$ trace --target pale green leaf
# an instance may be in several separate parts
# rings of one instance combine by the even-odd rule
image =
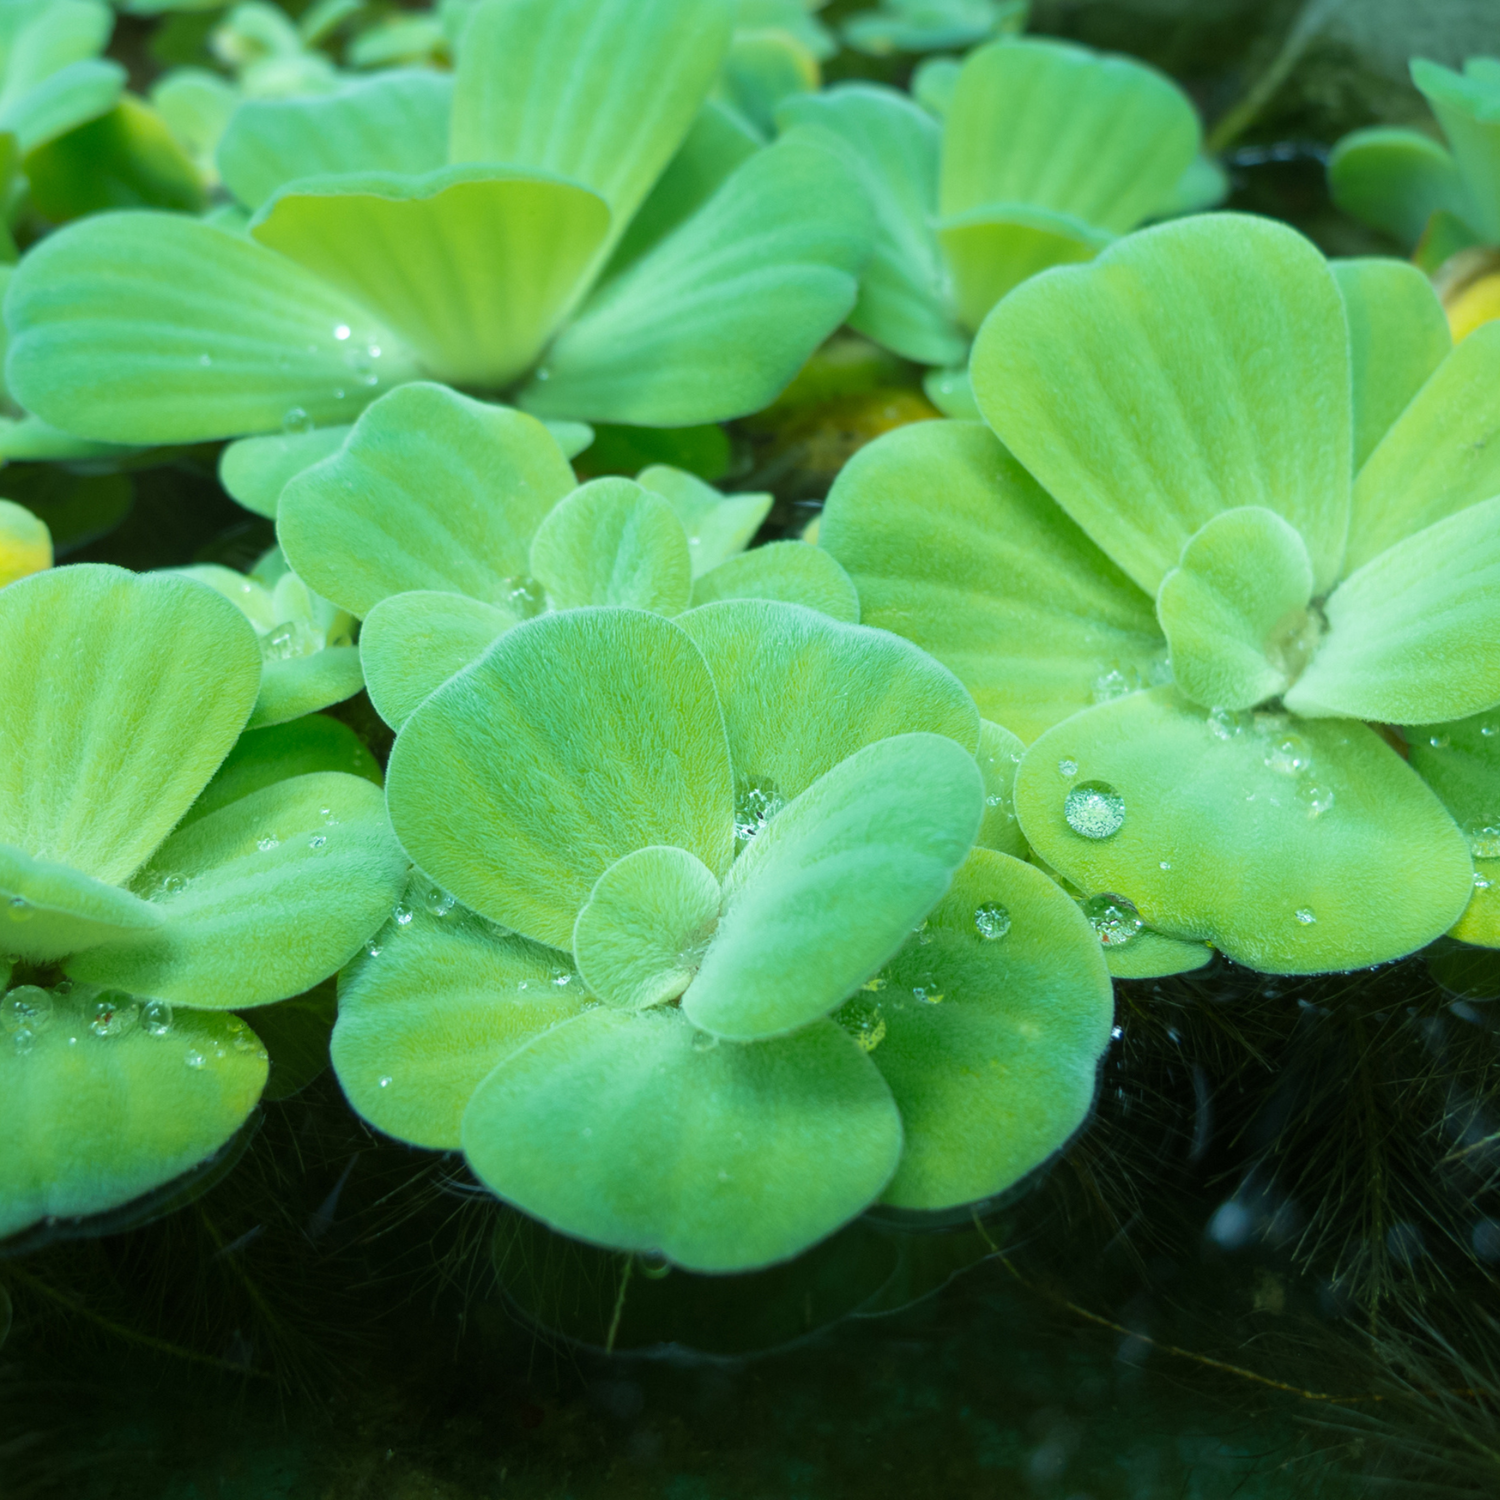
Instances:
[[[1356,473],[1453,347],[1447,318],[1428,278],[1408,262],[1370,258],[1332,261],[1330,265],[1343,299],[1350,332],[1353,380],[1354,466]]]
[[[928,371],[923,380],[923,391],[929,400],[944,416],[962,421],[981,422],[982,418],[974,397],[967,367]]]
[[[690,554],[686,535],[669,502],[630,480],[612,477],[593,480],[570,493],[544,518],[531,542],[529,571],[544,587],[555,609],[592,605],[621,605],[673,615],[686,606],[692,591]]]
[[[683,849],[652,845],[624,856],[600,876],[577,918],[573,934],[573,955],[579,974],[592,992],[606,1003],[635,1011],[676,998],[688,988],[700,957],[720,916],[720,882],[699,860]]]
[[[980,726],[980,739],[976,757],[984,783],[985,811],[975,842],[982,847],[1019,858],[1027,857],[1028,848],[1015,813],[1014,802],[1014,781],[1024,748],[1023,742],[1007,729],[983,719]]]
[[[393,71],[349,83],[333,94],[247,100],[235,111],[219,143],[217,161],[225,186],[250,209],[257,209],[278,190],[295,179],[333,174],[383,172],[425,174],[446,165],[452,78],[429,70]]]
[[[109,111],[121,99],[127,80],[125,69],[115,61],[88,57],[70,63],[23,92],[8,85],[0,101],[0,130],[13,134],[23,154]]]
[[[139,575],[100,565],[77,565],[24,578],[0,591],[0,656],[8,665],[0,686],[0,840],[48,863],[64,864],[111,885],[123,882],[179,820],[234,743],[254,703],[260,676],[260,654],[251,625],[234,606],[200,583],[166,575]]]
[[[763,493],[724,495],[689,472],[665,465],[653,465],[639,472],[636,482],[659,494],[671,504],[687,535],[692,563],[694,580],[747,547],[772,508],[773,496]]]
[[[359,692],[364,685],[359,648],[353,646],[329,646],[301,657],[264,661],[260,691],[246,728],[255,729],[280,724],[344,701]]]
[[[830,553],[798,541],[776,541],[731,557],[697,579],[692,588],[692,603],[696,606],[728,599],[760,598],[804,606],[851,624],[859,621],[859,600],[852,581]]]
[[[1356,722],[1208,713],[1168,689],[1154,689],[1090,709],[1053,728],[1029,747],[1017,776],[1016,805],[1027,839],[1042,858],[1086,894],[1108,893],[1132,901],[1147,926],[1174,938],[1208,941],[1238,963],[1269,972],[1309,973],[1356,968],[1390,960],[1421,947],[1451,926],[1468,900],[1472,873],[1467,847],[1444,807],[1408,764],[1373,731]]]
[[[1324,604],[1328,631],[1303,675],[1286,694],[1286,705],[1298,714],[1338,714],[1382,722],[1413,724],[1460,718],[1500,703],[1500,500],[1499,496],[1453,514],[1395,544],[1342,582]]]
[[[1080,525],[1141,587],[1153,594],[1191,536],[1219,511],[1254,504],[1276,511],[1303,535],[1320,592],[1338,576],[1349,518],[1351,442],[1349,337],[1338,287],[1321,255],[1294,230],[1269,220],[1228,213],[1182,219],[1127,237],[1090,264],[1026,282],[994,310],[976,342],[971,369],[978,406],[1007,447]]]
[[[1175,683],[1184,694],[1206,707],[1246,709],[1283,692],[1302,663],[1294,655],[1300,635],[1307,633],[1313,582],[1311,563],[1300,535],[1276,513],[1262,507],[1242,507],[1222,512],[1207,523],[1185,545],[1179,565],[1164,576],[1157,598],[1157,614],[1168,643]]]
[[[146,936],[100,945],[74,957],[64,966],[71,977],[203,1008],[227,1009],[264,1004],[301,993],[338,970],[382,923],[405,884],[407,865],[391,834],[380,790],[364,777],[320,771],[266,786],[199,818],[170,837],[132,880],[132,890],[161,909],[163,923]]]
[[[45,1219],[90,1215],[117,1206],[175,1178],[214,1152],[242,1125],[259,1098],[267,1076],[266,1055],[239,1017],[179,1012],[162,1035],[136,1022],[125,1035],[96,1035],[89,1022],[90,995],[53,997],[51,1018],[28,1050],[0,1045],[0,1238]]]
[[[984,427],[976,423],[926,422],[898,429],[860,450],[837,477],[822,517],[819,541],[848,570],[859,591],[863,621],[906,636],[953,671],[975,697],[983,714],[1028,739],[1103,695],[1147,684],[1160,666],[1165,648],[1149,599],[1077,527]]]
[[[20,849],[0,843],[0,949],[35,962],[50,962],[98,943],[151,930],[160,925],[160,913],[125,890],[86,875],[65,865],[33,858]]]
[[[188,152],[207,181],[211,183],[218,175],[214,159],[217,146],[240,100],[239,91],[229,80],[205,68],[182,66],[171,69],[152,84],[148,97],[175,137]]]
[[[1201,942],[1171,938],[1144,926],[1138,933],[1123,944],[1103,949],[1107,967],[1112,977],[1128,979],[1159,978],[1194,971],[1207,965],[1214,958],[1214,949]]]
[[[790,1032],[828,1013],[879,971],[943,894],[974,842],[983,811],[983,785],[973,755],[942,735],[921,733],[895,736],[866,746],[830,770],[770,819],[735,861],[725,882],[722,917],[681,1007],[697,1026],[727,1039],[745,1040]]]
[[[1124,234],[1165,201],[1200,147],[1200,127],[1191,102],[1168,77],[1133,59],[1096,53],[1058,42],[1029,39],[997,42],[973,52],[960,72],[945,119],[939,202],[944,217],[991,205],[1028,204],[1065,214],[1102,229]]]
[[[558,500],[574,488],[574,475],[550,434],[533,417],[480,402],[440,386],[416,382],[391,393],[366,411],[338,452],[292,479],[283,491],[278,511],[278,534],[290,562],[313,590],[360,617],[387,595],[418,589],[463,593],[486,602],[507,603],[527,572],[529,544],[538,524]]]
[[[348,425],[335,425],[304,432],[282,433],[241,439],[226,445],[219,458],[219,479],[225,490],[244,507],[260,515],[275,520],[280,493],[291,478],[338,450],[352,428]]]
[[[415,903],[408,925],[389,924],[339,976],[339,1013],[330,1048],[334,1067],[350,1104],[370,1123],[395,1138],[430,1149],[457,1150],[461,1143],[461,1120],[474,1090],[499,1061],[548,1028],[578,1015],[589,1001],[568,954],[501,932],[459,907],[439,916]]]
[[[1229,195],[1231,188],[1229,174],[1216,156],[1200,149],[1173,187],[1167,198],[1153,209],[1151,218],[1164,218],[1204,211],[1220,206]]]
[[[1423,58],[1411,59],[1411,79],[1427,98],[1449,142],[1465,191],[1465,210],[1459,213],[1492,244],[1500,240],[1500,88],[1473,65],[1486,59],[1471,59],[1463,75]]]
[[[414,710],[446,680],[481,656],[495,639],[520,621],[520,616],[504,608],[454,593],[417,590],[388,596],[373,606],[361,629],[359,649],[370,700],[387,724],[399,729]]]
[[[751,1268],[791,1257],[846,1222],[876,1198],[895,1168],[902,1143],[899,1116],[879,1075],[855,1044],[831,1022],[819,1023],[792,1037],[746,1046],[727,1043],[700,1049],[697,1032],[674,1006],[631,1015],[604,1006],[547,1032],[500,1063],[478,1089],[463,1119],[463,1149],[476,1174],[500,1196],[566,1234],[619,1249],[658,1253],[692,1270],[721,1272]]]
[[[609,212],[600,196],[564,178],[509,166],[448,167],[419,176],[377,173],[302,179],[283,187],[252,219],[250,234],[373,310],[406,341],[433,376],[456,383],[495,388],[511,383],[531,365],[580,291],[582,277],[609,229]],[[348,381],[367,384],[377,376],[378,359],[368,356],[349,370]]]
[[[11,336],[6,379],[16,400],[47,422],[82,437],[129,443],[188,442],[346,421],[365,403],[414,373],[407,352],[354,302],[254,240],[172,214],[124,212],[87,218],[47,238],[28,254],[10,282],[3,318]],[[349,351],[373,347],[383,349],[371,387],[349,365]]]
[[[632,610],[596,608],[547,614],[503,634],[481,660],[434,692],[404,724],[389,762],[387,790],[392,822],[411,858],[465,904],[535,940],[567,948],[575,919],[599,875],[636,848],[662,844],[686,848],[717,874],[727,868],[732,852],[733,787],[724,724],[707,666],[687,634],[660,616]]]
[[[987,1198],[1006,1189],[1060,1148],[1085,1120],[1093,1101],[1098,1061],[1109,1041],[1114,1006],[1110,982],[1095,934],[1072,901],[1043,872],[1005,855],[980,848],[958,870],[951,889],[881,975],[881,988],[858,998],[884,1026],[869,1055],[891,1089],[902,1117],[905,1145],[900,1166],[882,1201],[906,1209],[933,1210]]]
[[[539,414],[653,426],[680,426],[727,419],[761,409],[784,388],[821,341],[841,323],[855,300],[857,273],[868,251],[871,217],[857,183],[828,151],[790,137],[748,159],[693,218],[602,288],[562,332],[520,399]]]
[[[1390,234],[1406,249],[1416,245],[1433,214],[1443,209],[1463,217],[1468,209],[1463,183],[1450,151],[1427,135],[1401,127],[1375,127],[1354,131],[1336,143],[1328,161],[1329,190],[1335,205],[1363,222]]]
[[[836,621],[821,613],[776,601],[730,600],[694,609],[678,619],[700,648],[713,675],[727,728],[739,799],[758,799],[765,808],[798,797],[820,777],[864,747],[894,736],[926,731],[948,736],[972,754],[978,743],[980,722],[973,702],[953,675],[926,654],[887,632]]]

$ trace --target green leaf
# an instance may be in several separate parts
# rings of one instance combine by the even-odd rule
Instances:
[[[1395,544],[1342,582],[1325,603],[1328,631],[1304,673],[1286,695],[1287,707],[1300,714],[1347,716],[1391,723],[1415,724],[1459,718],[1500,703],[1500,500],[1498,496],[1447,517]]]
[[[342,772],[364,778],[378,787],[383,783],[380,767],[366,746],[346,724],[322,714],[311,714],[295,720],[242,734],[205,788],[177,825],[179,829],[214,811],[274,783],[316,772]]]
[[[537,420],[509,409],[481,403],[440,386],[418,382],[393,391],[363,414],[338,453],[289,480],[278,507],[278,535],[292,565],[317,593],[361,617],[385,596],[416,589],[463,593],[486,602],[507,603],[527,573],[529,545],[536,528],[558,500],[574,488],[574,476],[552,437]]]
[[[581,288],[581,279],[607,233],[610,215],[601,197],[569,180],[512,166],[447,167],[421,176],[380,173],[301,179],[285,186],[262,207],[251,224],[252,235],[374,311],[410,345],[431,375],[451,382],[495,388],[509,384],[532,364]],[[376,375],[373,357],[347,378],[367,383]]]
[[[430,910],[415,902],[407,925],[392,923],[340,974],[339,1013],[331,1044],[332,1061],[349,1102],[370,1123],[395,1138],[438,1151],[460,1148],[462,1115],[477,1087],[500,1061],[549,1028],[578,1016],[591,1001],[574,971],[570,955],[494,929],[490,924],[456,906],[439,915],[441,900]]]
[[[851,327],[907,358],[928,364],[949,365],[963,360],[967,342],[954,325],[943,295],[943,266],[932,224],[936,211],[940,128],[928,113],[896,90],[862,84],[849,84],[787,100],[776,116],[782,128],[802,127],[844,158],[865,188],[875,212],[874,248],[862,274],[858,300],[848,320]]]
[[[748,159],[690,221],[602,288],[558,338],[522,395],[520,404],[543,415],[659,426],[681,426],[744,415],[768,405],[851,309],[857,289],[856,275],[869,247],[869,211],[857,184],[830,152],[790,137]]]
[[[923,379],[923,390],[928,399],[944,416],[963,421],[980,422],[982,418],[974,398],[967,367],[928,371]]]
[[[592,992],[608,1004],[636,1011],[678,997],[689,987],[700,956],[719,918],[721,887],[711,871],[686,850],[653,845],[624,856],[601,875],[578,916],[573,935],[573,951],[579,974]]]
[[[1449,142],[1465,192],[1463,208],[1457,211],[1490,243],[1500,242],[1500,89],[1483,72],[1484,59],[1470,59],[1462,76],[1441,65],[1422,58],[1413,58],[1410,65],[1412,80],[1428,100]]]
[[[771,510],[774,498],[768,493],[725,495],[685,470],[658,464],[642,469],[636,481],[666,499],[671,504],[688,537],[694,580],[747,547]]]
[[[1356,473],[1436,369],[1442,364],[1452,347],[1447,318],[1429,280],[1411,264],[1393,260],[1371,258],[1332,261],[1330,265],[1344,302],[1350,333],[1353,376],[1354,466]]]
[[[352,646],[330,646],[301,657],[279,660],[267,660],[263,665],[260,691],[247,728],[257,729],[289,721],[344,701],[359,692],[364,685],[359,648]]]
[[[1395,422],[1359,474],[1354,491],[1345,571],[1357,570],[1400,541],[1455,512],[1500,493],[1500,446],[1492,442],[1496,427],[1493,393],[1500,378],[1500,325],[1481,326],[1454,347]]]
[[[173,1179],[213,1153],[242,1125],[259,1098],[267,1076],[266,1055],[239,1017],[178,1012],[164,1033],[135,1022],[125,1034],[97,1035],[91,1025],[91,995],[52,996],[50,1018],[28,1049],[0,1045],[0,1233],[3,1237],[44,1219],[88,1215],[114,1207]]]
[[[983,719],[980,726],[980,739],[976,757],[984,783],[985,811],[975,843],[983,847],[1024,860],[1029,851],[1014,810],[1014,781],[1024,748],[1023,742],[1008,730]]]
[[[392,838],[379,788],[363,777],[323,771],[268,785],[190,823],[171,836],[132,880],[133,890],[159,907],[165,921],[149,935],[97,946],[72,958],[64,967],[72,977],[188,1005],[216,1009],[240,1008],[281,1000],[305,991],[340,968],[382,922],[405,885],[406,863]]]
[[[161,213],[124,212],[87,218],[46,239],[27,255],[11,281],[3,314],[11,339],[6,378],[16,401],[48,422],[81,437],[138,444],[196,441],[344,421],[385,387],[411,378],[410,358],[388,333],[343,295],[253,240],[189,219]],[[374,386],[362,385],[347,356],[374,347],[383,349]]]
[[[334,425],[309,431],[244,438],[228,444],[221,453],[218,472],[221,484],[236,501],[257,514],[275,520],[280,493],[291,478],[338,450],[351,430],[351,425]]]
[[[419,704],[453,675],[480,657],[494,640],[522,618],[509,610],[454,593],[419,590],[387,596],[376,604],[364,620],[358,648],[371,701],[385,722],[398,730]]]
[[[1187,167],[1165,200],[1153,209],[1152,218],[1164,218],[1204,211],[1220,206],[1229,195],[1231,188],[1229,175],[1216,156],[1201,149]]]
[[[968,333],[977,332],[991,308],[1018,284],[1050,267],[1090,260],[1116,239],[1112,233],[1099,230],[1074,216],[1026,204],[986,205],[939,221],[937,236],[951,274],[956,313]]]
[[[696,606],[728,599],[759,598],[805,606],[847,623],[859,622],[859,600],[852,581],[828,552],[798,541],[777,541],[731,557],[703,575],[693,584],[692,603]]]
[[[951,673],[908,643],[886,632],[836,621],[821,613],[777,601],[733,600],[703,606],[680,617],[679,622],[698,645],[712,672],[727,729],[741,813],[767,810],[799,796],[817,780],[864,747],[897,735],[928,731],[950,737],[971,754],[979,742],[979,721],[973,702]]]
[[[691,639],[671,621],[641,611],[600,608],[565,611],[531,620],[501,636],[481,660],[434,692],[404,724],[390,758],[387,791],[392,823],[411,857],[463,903],[539,942],[569,947],[577,913],[603,871],[636,848],[664,844],[688,849],[717,874],[728,867],[732,849],[733,791],[728,749],[713,680]]]
[[[450,106],[453,94],[452,78],[429,70],[393,71],[346,84],[338,93],[290,98],[248,99],[236,110],[222,136],[216,157],[225,186],[252,211],[258,208],[281,188],[299,178],[352,173],[390,172],[416,175],[431,172],[446,165]]]
[[[109,209],[151,207],[199,213],[208,205],[198,171],[155,110],[128,93],[108,112],[36,148],[24,158],[23,168],[30,186],[32,205],[55,224]]]
[[[54,559],[52,537],[44,521],[23,506],[7,500],[0,500],[0,587],[26,576],[52,567]]]
[[[879,971],[943,894],[974,842],[983,811],[983,785],[972,755],[941,734],[902,734],[864,747],[828,772],[772,817],[737,858],[725,882],[722,917],[681,1007],[694,1024],[721,1037],[740,1041],[787,1033],[826,1015]]]
[[[234,606],[200,583],[164,575],[138,575],[102,565],[76,565],[23,579],[0,590],[0,659],[8,663],[0,689],[0,839],[38,859],[67,866],[112,885],[124,881],[177,823],[233,744],[245,722],[259,686],[260,655],[252,627]]]
[[[570,493],[544,518],[531,542],[529,571],[545,588],[555,608],[563,609],[591,605],[621,605],[673,615],[687,606],[692,589],[690,555],[686,535],[670,504],[660,496],[625,478],[604,478],[591,481]]]
[[[1107,966],[1112,978],[1134,979],[1157,978],[1195,971],[1206,966],[1214,958],[1214,949],[1203,943],[1170,938],[1149,928],[1144,927],[1123,945],[1103,949]]]
[[[165,73],[154,82],[149,93],[150,101],[174,136],[189,154],[208,183],[212,183],[218,175],[215,159],[216,148],[240,101],[238,89],[229,80],[205,68],[182,66]]]
[[[1158,594],[1157,613],[1168,642],[1175,684],[1185,695],[1204,706],[1236,710],[1249,708],[1286,690],[1300,664],[1293,653],[1298,633],[1307,634],[1313,583],[1311,562],[1299,533],[1274,512],[1261,506],[1225,510],[1204,525],[1187,543],[1178,566],[1166,574]]]
[[[1077,715],[1040,737],[1024,756],[1016,782],[1016,804],[1025,834],[1038,855],[1086,894],[1109,893],[1132,902],[1147,926],[1174,938],[1209,941],[1238,963],[1268,972],[1311,973],[1364,967],[1411,953],[1452,926],[1468,898],[1472,874],[1466,845],[1439,801],[1415,773],[1376,733],[1357,723],[1207,713],[1166,688],[1136,693]]]
[[[688,131],[727,52],[733,12],[726,0],[481,0],[467,25],[458,57],[449,154],[452,162],[501,162],[563,175],[597,192],[610,208],[610,244],[619,237]]]
[[[1449,151],[1426,134],[1399,127],[1375,127],[1352,132],[1336,143],[1328,161],[1329,191],[1336,206],[1365,223],[1391,235],[1405,248],[1414,247],[1434,213],[1444,209],[1461,217],[1470,212],[1459,170]]]
[[[958,870],[951,889],[881,975],[881,988],[853,1002],[861,1021],[881,1027],[869,1055],[891,1089],[901,1114],[906,1141],[900,1166],[882,1200],[901,1209],[934,1210],[988,1198],[1006,1189],[1062,1147],[1092,1107],[1098,1061],[1109,1041],[1114,1006],[1110,979],[1094,932],[1072,901],[1040,870],[1003,854],[980,848]]]
[[[1134,59],[1093,53],[1068,44],[1029,39],[997,42],[972,53],[960,72],[945,122],[938,208],[945,217],[984,207],[1026,204],[1052,210],[1101,229],[1124,234],[1164,203],[1200,147],[1200,127],[1192,104],[1170,79]]]
[[[903,427],[862,448],[838,475],[824,511],[818,541],[842,563],[857,585],[864,623],[903,634],[954,672],[974,696],[984,716],[1005,724],[1026,740],[1115,689],[1144,685],[1159,667],[1165,648],[1149,599],[1100,551],[989,433],[977,423],[925,422]],[[942,494],[940,509],[927,497]]]
[[[1115,245],[1091,265],[1028,281],[994,310],[976,342],[971,371],[979,407],[1007,447],[1082,527],[1143,588],[1153,594],[1190,537],[1221,510],[1258,504],[1275,511],[1302,533],[1321,593],[1337,578],[1348,524],[1351,458],[1349,337],[1338,287],[1321,255],[1295,231],[1265,218],[1213,213],[1142,231]]]
[[[110,110],[122,95],[127,79],[126,70],[114,61],[88,57],[70,63],[30,87],[18,89],[10,77],[0,98],[0,130],[14,135],[22,155]]]
[[[480,1178],[502,1197],[569,1235],[622,1249],[658,1253],[690,1269],[723,1273],[792,1257],[854,1216],[877,1196],[897,1164],[901,1137],[899,1116],[879,1075],[851,1040],[830,1022],[817,1023],[795,1036],[748,1046],[724,1043],[700,1050],[699,1034],[674,1006],[629,1015],[603,1006],[546,1033],[500,1063],[475,1093],[463,1120],[464,1153]]]
[[[35,962],[50,962],[93,945],[150,930],[160,925],[160,914],[130,893],[58,863],[34,859],[20,849],[0,843],[0,946],[12,954]]]
[[[1500,949],[1500,714],[1488,712],[1459,721],[1429,725],[1409,735],[1410,761],[1444,803],[1468,841],[1475,868],[1474,887],[1468,908],[1450,933],[1464,942]]]

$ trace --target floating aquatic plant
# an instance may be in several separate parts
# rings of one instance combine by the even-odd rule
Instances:
[[[973,355],[974,391],[989,424],[925,423],[882,438],[855,458],[834,488],[819,537],[855,578],[865,621],[904,633],[959,673],[985,713],[1031,741],[1015,783],[1016,814],[1035,852],[1086,896],[1125,900],[1145,927],[1185,945],[1207,942],[1255,968],[1303,973],[1373,964],[1414,950],[1453,927],[1485,943],[1497,939],[1485,869],[1497,787],[1487,728],[1500,695],[1500,479],[1489,443],[1499,331],[1482,330],[1449,352],[1441,312],[1422,275],[1394,261],[1330,265],[1295,232],[1268,221],[1220,214],[1141,231],[1087,267],[1057,271],[1015,290],[988,318]]]
[[[1055,1150],[1084,1117],[1111,1017],[1108,977],[1090,927],[1051,880],[1013,856],[973,845],[987,808],[974,703],[947,670],[898,638],[777,601],[731,600],[694,608],[672,621],[637,609],[579,608],[522,622],[426,699],[403,724],[391,758],[387,798],[398,837],[430,881],[342,976],[333,1061],[352,1104],[379,1129],[422,1146],[463,1149],[472,1168],[498,1195],[571,1235],[706,1270],[744,1269],[792,1256],[877,1200],[914,1210],[945,1207],[996,1194]]]
[[[286,739],[274,730],[239,738],[260,689],[261,654],[247,619],[215,592],[190,579],[83,564],[34,575],[0,589],[0,743],[0,1162],[0,1236],[47,1218],[92,1215],[165,1183],[217,1150],[245,1121],[266,1082],[267,1054],[236,1010],[294,996],[338,969],[383,919],[405,880],[405,862],[391,837],[379,789],[364,777],[321,768],[284,779]]]
[[[971,336],[997,301],[1025,278],[1058,263],[1083,261],[1166,206],[1197,155],[1201,129],[1192,103],[1172,81],[1144,64],[1052,41],[1009,39],[980,48],[958,69],[941,123],[898,91],[860,83],[789,101],[779,114],[784,124],[814,133],[843,155],[868,190],[876,210],[877,234],[850,326],[906,357],[935,367],[961,365]],[[928,388],[940,404],[952,405],[961,374]]]
[[[855,50],[878,57],[896,53],[919,53],[967,49],[999,35],[1023,31],[1029,14],[1030,0],[882,0],[873,8],[850,15],[841,27],[845,40]]]
[[[191,441],[346,423],[381,392],[420,375],[500,393],[545,416],[668,426],[706,422],[756,409],[772,397],[851,307],[869,233],[860,191],[834,156],[806,139],[726,143],[700,112],[729,43],[733,16],[728,0],[484,0],[466,26],[455,76],[396,70],[314,98],[248,101],[237,110],[217,150],[222,178],[250,216],[247,226],[145,212],[96,216],[51,236],[24,258],[6,297],[10,390],[26,409],[78,436],[130,443]],[[687,139],[703,139],[706,156],[666,185],[643,223],[648,193]]]

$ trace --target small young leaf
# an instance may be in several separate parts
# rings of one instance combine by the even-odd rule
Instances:
[[[264,662],[259,696],[246,727],[254,729],[280,724],[344,701],[359,692],[364,685],[359,648],[347,645],[326,647],[302,657]]]
[[[980,726],[980,740],[976,758],[984,782],[985,811],[975,842],[982,847],[1023,859],[1027,857],[1028,848],[1014,810],[1014,781],[1024,747],[1022,741],[1008,730],[983,719]]]
[[[828,552],[798,541],[777,541],[731,557],[697,579],[691,592],[694,607],[727,599],[766,599],[807,607],[851,625],[859,620],[859,599],[852,581]]]
[[[219,480],[227,492],[246,509],[275,520],[280,493],[293,477],[337,451],[352,429],[350,425],[332,425],[305,432],[275,434],[241,439],[226,445],[219,458]]]
[[[1352,132],[1338,141],[1328,159],[1329,189],[1336,206],[1365,223],[1391,234],[1404,248],[1414,248],[1434,213],[1443,210],[1462,216],[1468,209],[1463,183],[1451,153],[1428,135],[1400,127],[1375,127]]]
[[[725,495],[684,470],[657,463],[642,470],[637,477],[638,484],[663,496],[672,506],[687,533],[694,580],[746,548],[770,511],[774,497],[764,493]]]

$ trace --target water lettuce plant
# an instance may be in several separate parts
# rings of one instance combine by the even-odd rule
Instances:
[[[384,919],[405,882],[406,864],[391,835],[380,791],[368,778],[322,767],[288,775],[288,742],[278,729],[240,737],[259,690],[262,656],[246,617],[203,583],[169,574],[138,575],[105,565],[77,565],[35,574],[0,591],[0,952],[0,1237],[47,1218],[93,1215],[166,1183],[217,1150],[247,1120],[267,1077],[267,1054],[236,1011],[296,995],[339,969]],[[295,748],[293,772],[309,765],[305,746]]]
[[[979,713],[949,671],[899,638],[774,600],[707,603],[670,620],[640,609],[584,606],[521,622],[425,700],[401,726],[388,769],[388,804],[398,838],[428,880],[342,976],[332,1059],[352,1105],[378,1129],[421,1146],[463,1150],[471,1168],[497,1194],[569,1235],[712,1272],[750,1268],[793,1256],[877,1200],[908,1209],[940,1209],[996,1194],[1056,1150],[1084,1118],[1112,1018],[1109,980],[1090,926],[1050,879],[1014,856],[974,845],[986,812]]]
[[[1143,926],[1185,944],[1208,942],[1244,965],[1285,973],[1371,965],[1410,952],[1455,926],[1472,902],[1493,911],[1472,857],[1491,858],[1496,791],[1484,717],[1500,703],[1500,476],[1490,439],[1500,328],[1481,330],[1450,351],[1441,311],[1424,277],[1399,261],[1329,263],[1294,231],[1268,220],[1213,214],[1146,230],[1112,247],[1090,266],[1055,270],[1018,288],[990,314],[973,352],[973,390],[988,424],[924,423],[887,436],[857,455],[834,486],[819,538],[856,580],[865,621],[904,633],[958,673],[986,713],[1030,742],[1015,781],[1015,811],[1035,853],[1085,895],[1114,903],[1131,934]],[[1477,914],[1463,934],[1495,942],[1493,919]]]
[[[1061,43],[1027,38],[998,41],[975,51],[959,69],[941,122],[899,91],[860,83],[790,100],[779,111],[784,126],[802,128],[842,152],[875,204],[877,233],[849,325],[899,354],[926,365],[957,366],[965,359],[970,338],[994,304],[1023,279],[1058,263],[1084,261],[1167,205],[1197,156],[1201,131],[1193,105],[1174,82],[1145,64]]]
[[[222,179],[250,216],[245,228],[144,211],[95,216],[54,234],[26,255],[6,294],[9,389],[29,412],[82,437],[129,443],[185,442],[347,423],[382,391],[423,375],[467,388],[504,393],[544,416],[674,427],[727,418],[765,405],[851,307],[869,233],[862,193],[833,155],[801,138],[715,157],[718,172],[681,177],[628,246],[623,243],[658,178],[692,132],[730,42],[734,7],[721,0],[483,0],[466,26],[454,76],[395,70],[320,97],[245,102],[236,112],[217,150]]]
[[[844,39],[854,50],[876,56],[903,53],[962,51],[1000,35],[1021,32],[1026,26],[1031,0],[881,0],[878,5],[845,18],[841,28]]]
[[[772,505],[769,494],[725,496],[683,471],[655,465],[633,480],[608,476],[580,486],[553,434],[529,414],[483,404],[439,385],[413,382],[384,396],[365,411],[339,449],[289,482],[277,511],[280,541],[297,574],[351,617],[363,620],[359,651],[373,704],[397,728],[429,693],[521,621],[552,610],[615,604],[671,615],[710,600],[746,596],[784,599],[851,621],[859,616],[854,586],[832,557],[797,542],[779,542],[743,551]]]

